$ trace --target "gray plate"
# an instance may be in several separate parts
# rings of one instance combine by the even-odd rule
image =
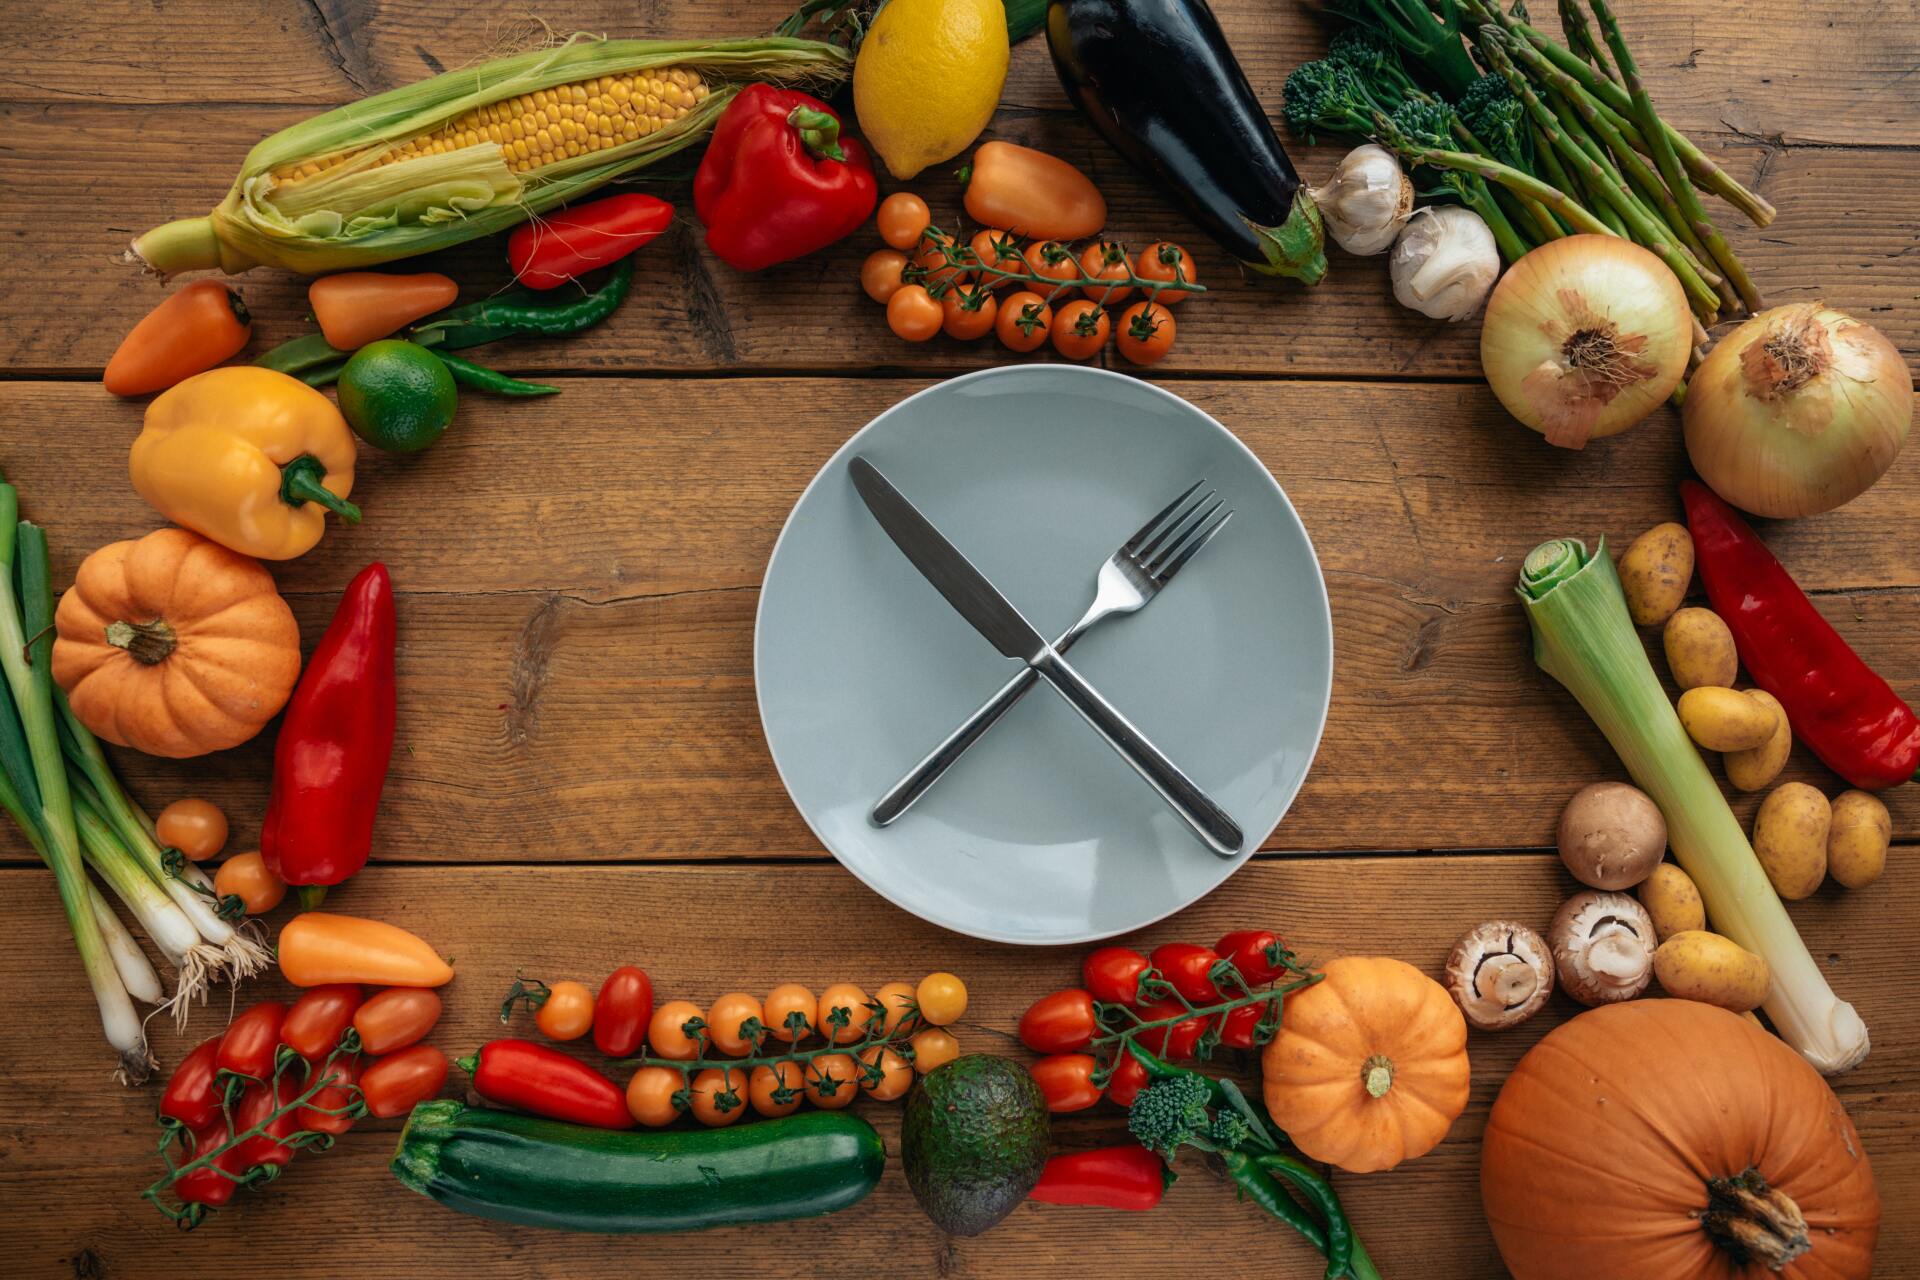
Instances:
[[[875,418],[824,466],[796,503],[769,562],[755,630],[755,671],[762,722],[777,769],[807,823],[836,858],[876,892],[928,921],[981,939],[1024,944],[1072,944],[1128,932],[1185,907],[1214,889],[1245,861],[1214,856],[1049,688],[1035,688],[909,813],[883,831],[866,820],[872,802],[1014,670],[921,578],[865,510],[845,471],[850,456],[864,452],[1048,636],[1072,624],[1089,601],[1095,569],[1131,531],[1195,479],[1205,476],[1237,511],[1234,521],[1140,614],[1109,620],[1073,649],[1073,663],[1237,819],[1253,851],[1278,824],[1306,775],[1325,723],[1332,676],[1331,622],[1324,581],[1304,526],[1264,465],[1216,420],[1168,392],[1124,375],[1074,365],[1003,366],[953,379],[908,398]]]

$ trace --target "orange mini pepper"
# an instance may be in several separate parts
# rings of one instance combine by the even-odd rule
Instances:
[[[378,921],[329,913],[309,911],[296,916],[283,927],[278,943],[278,957],[283,974],[293,985],[304,988],[337,983],[351,983],[375,986],[425,988],[442,986],[453,979],[454,971],[425,941],[404,929]]]
[[[1104,227],[1108,210],[1103,196],[1090,179],[1072,164],[1046,153],[1003,141],[990,141],[976,149],[963,203],[968,215],[985,227],[1009,231],[1036,240],[1072,241],[1092,236]]]
[[[103,384],[114,395],[132,397],[162,390],[229,359],[243,349],[250,337],[251,317],[239,293],[217,282],[205,279],[178,290],[145,316],[125,337],[105,367]]]
[[[451,305],[457,299],[458,284],[439,272],[402,275],[376,272],[347,272],[318,278],[309,287],[309,303],[326,342],[343,351],[352,351],[373,341],[391,335],[412,322]]]

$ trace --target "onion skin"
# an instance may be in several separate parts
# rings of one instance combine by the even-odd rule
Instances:
[[[1773,308],[1748,320],[1718,343],[1691,379],[1683,414],[1687,451],[1700,478],[1730,503],[1756,515],[1775,518],[1803,516],[1833,510],[1861,494],[1886,472],[1907,438],[1913,410],[1913,381],[1897,348],[1877,330],[1817,301]]]
[[[1674,391],[1685,371],[1692,343],[1692,318],[1681,282],[1651,252],[1623,238],[1577,234],[1556,240],[1527,254],[1503,275],[1487,304],[1481,337],[1481,361],[1489,384],[1513,417],[1561,447],[1582,448],[1588,439],[1617,434],[1638,423]],[[1588,334],[1597,334],[1604,342],[1603,364],[1570,355]]]

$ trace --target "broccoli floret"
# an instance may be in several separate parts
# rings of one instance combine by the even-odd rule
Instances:
[[[1252,1135],[1252,1131],[1241,1115],[1231,1111],[1220,1111],[1214,1115],[1209,1130],[1209,1136],[1213,1144],[1223,1149],[1235,1148],[1248,1141]]]
[[[1129,1110],[1128,1128],[1139,1142],[1170,1160],[1179,1146],[1191,1143],[1209,1131],[1210,1119],[1207,1105],[1210,1095],[1205,1081],[1194,1076],[1183,1075],[1151,1084],[1136,1097]]]
[[[1494,157],[1511,166],[1530,172],[1533,167],[1533,142],[1526,109],[1503,76],[1497,73],[1489,73],[1475,82],[1459,100],[1458,111],[1463,123]]]
[[[1317,131],[1369,136],[1374,130],[1374,113],[1390,114],[1395,103],[1376,96],[1350,65],[1330,58],[1302,64],[1289,75],[1283,87],[1283,114],[1292,132],[1312,142]]]
[[[1454,149],[1454,144],[1451,131],[1453,109],[1438,99],[1417,96],[1404,102],[1390,114],[1393,127],[1409,140],[1423,146],[1440,149]]]
[[[1335,33],[1329,42],[1328,59],[1348,66],[1370,92],[1372,97],[1389,109],[1417,90],[1401,63],[1397,52],[1389,40],[1372,28],[1349,26]]]

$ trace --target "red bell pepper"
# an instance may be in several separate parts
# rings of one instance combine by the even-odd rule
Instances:
[[[1136,1143],[1106,1148],[1052,1157],[1046,1162],[1040,1179],[1028,1197],[1032,1200],[1051,1204],[1105,1207],[1133,1211],[1146,1211],[1158,1205],[1173,1176],[1161,1156]]]
[[[586,1064],[566,1054],[531,1041],[504,1038],[484,1045],[477,1053],[456,1063],[470,1075],[474,1090],[488,1102],[513,1107],[543,1117],[607,1129],[629,1129],[635,1124],[621,1087]]]
[[[707,230],[707,247],[737,270],[754,271],[819,250],[849,235],[871,216],[877,201],[877,183],[867,150],[858,140],[840,137],[841,120],[823,102],[797,91],[757,83],[742,90],[721,115],[694,180],[695,211]]]
[[[517,282],[538,291],[555,288],[589,271],[615,263],[653,240],[671,225],[673,210],[669,203],[645,194],[624,194],[608,197],[523,224],[510,235],[507,254]]]
[[[1699,571],[1711,604],[1732,632],[1740,659],[1758,686],[1781,702],[1795,736],[1851,785],[1868,791],[1886,788],[1920,777],[1920,717],[1844,641],[1740,516],[1706,486],[1689,479],[1680,486]]]
[[[302,906],[310,910],[324,897],[325,888],[355,874],[368,859],[376,813],[391,754],[396,718],[395,683],[396,622],[390,577],[384,565],[375,561],[349,584],[291,699],[276,744],[272,788],[261,835],[261,852],[270,869],[298,889]]]

